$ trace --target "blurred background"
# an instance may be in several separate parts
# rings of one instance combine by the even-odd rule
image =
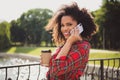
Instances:
[[[43,78],[45,78],[46,69],[41,66],[40,65],[39,57],[40,59],[41,50],[46,50],[51,49],[53,53],[56,48],[55,44],[53,43],[51,34],[48,32],[46,32],[44,28],[47,24],[49,20],[57,9],[63,4],[67,4],[73,2],[73,1],[77,2],[80,8],[87,8],[91,13],[94,17],[95,24],[96,23],[99,27],[99,29],[96,35],[94,35],[90,42],[92,47],[90,50],[89,60],[85,74],[86,74],[88,79],[86,80],[116,80],[120,79],[120,26],[120,0],[0,0],[0,80],[23,80],[23,78],[25,78],[24,80],[37,80]],[[17,65],[19,64],[24,64],[22,65]],[[28,64],[28,63],[32,63],[33,64]],[[16,68],[16,70],[12,69]],[[38,62],[37,64],[35,63]],[[41,72],[42,74],[39,73]],[[85,79],[80,79],[83,80]]]
[[[92,48],[97,49],[112,50],[119,51],[120,49],[120,35],[119,37],[120,31],[120,1],[118,0],[91,0],[93,1],[87,0],[54,0],[50,1],[46,0],[43,1],[39,0],[23,0],[25,1],[19,0],[0,0],[0,11],[1,9],[0,16],[0,52],[9,52],[10,49],[14,47],[14,49],[18,48],[19,47],[55,47],[55,46],[51,39],[52,38],[50,34],[44,30],[44,28],[55,11],[63,4],[69,3],[73,1],[77,2],[80,8],[84,7],[88,9],[91,12],[95,19],[94,20],[97,25],[98,23],[99,29],[99,30],[96,35],[94,35],[92,40],[91,41]]]

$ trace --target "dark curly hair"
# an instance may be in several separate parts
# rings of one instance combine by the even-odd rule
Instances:
[[[64,44],[65,40],[63,34],[62,36],[61,27],[61,18],[64,16],[70,16],[75,20],[76,20],[78,24],[81,23],[82,23],[84,30],[81,34],[82,38],[85,39],[91,39],[92,36],[95,32],[96,34],[97,29],[97,25],[94,23],[92,15],[91,15],[89,11],[88,13],[88,10],[84,8],[80,9],[77,4],[78,3],[74,2],[70,5],[62,5],[58,11],[56,11],[56,12],[51,19],[47,26],[45,27],[47,31],[50,30],[54,31],[52,32],[53,36],[53,39],[57,45],[59,45]]]

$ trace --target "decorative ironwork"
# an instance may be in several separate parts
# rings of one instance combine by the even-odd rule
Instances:
[[[81,80],[120,80],[120,58],[109,58],[105,59],[90,59],[85,70],[85,74],[81,77]],[[11,74],[12,73],[8,73],[8,70],[11,68],[17,68],[17,72],[16,74],[17,76],[15,80],[19,80],[21,69],[23,67],[28,67],[28,75],[26,80],[30,80],[30,77],[33,76],[31,72],[32,72],[31,70],[31,66],[40,66],[38,67],[39,69],[37,73],[36,72],[37,79],[35,80],[39,80],[40,78],[39,79],[41,72],[42,74],[40,67],[41,69],[39,61],[38,63],[26,64],[22,65],[24,64],[18,65],[8,66],[0,67],[0,70],[3,70],[4,68],[5,72],[5,80],[12,80],[12,78],[7,76],[9,75],[7,74]],[[45,78],[41,79],[44,80],[45,80]],[[112,62],[112,64],[109,63]]]

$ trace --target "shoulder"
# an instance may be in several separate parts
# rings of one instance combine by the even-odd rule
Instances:
[[[91,46],[89,42],[90,41],[85,40],[83,41],[78,41],[73,45],[77,45],[79,47],[85,47],[85,46],[90,48]]]
[[[76,50],[80,51],[83,50],[86,51],[84,50],[89,50],[91,47],[89,42],[87,41],[78,41],[72,45],[71,49],[72,51]]]
[[[52,53],[52,55],[57,54],[60,50],[61,48],[60,47],[56,47]]]

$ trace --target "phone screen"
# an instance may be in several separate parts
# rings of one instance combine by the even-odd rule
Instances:
[[[79,34],[81,34],[83,31],[83,27],[81,23],[80,23],[76,26],[79,30]],[[72,31],[69,32],[72,33]]]
[[[80,32],[79,33],[80,35],[83,31],[83,27],[81,23],[80,23],[75,27],[79,27],[78,28]]]

